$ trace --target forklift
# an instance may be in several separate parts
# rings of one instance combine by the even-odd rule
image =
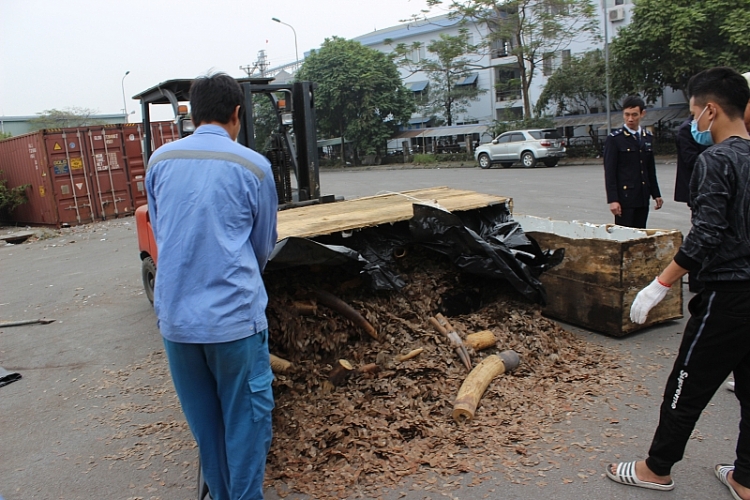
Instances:
[[[283,84],[273,84],[271,78],[239,78],[238,82],[244,93],[243,112],[238,142],[265,155],[271,163],[279,202],[278,210],[314,204],[338,201],[333,195],[321,195],[314,97],[314,84],[306,81]],[[190,135],[196,130],[188,112],[189,92],[193,79],[176,79],[163,82],[134,96],[141,104],[145,135],[142,147],[146,166],[156,146],[160,146],[154,136],[150,119],[152,105],[171,105],[180,138]],[[143,205],[135,210],[136,224],[142,268],[142,279],[147,298],[152,303],[158,253],[149,218],[147,206]],[[269,147],[263,152],[256,149],[254,106],[258,99],[269,99],[275,116],[275,126],[271,135]],[[296,182],[292,185],[292,171]]]
[[[289,84],[272,84],[270,78],[243,78],[237,80],[244,93],[244,110],[238,142],[265,155],[270,161],[276,186],[280,210],[320,203],[338,201],[333,195],[320,195],[319,163],[315,122],[314,85],[310,82],[296,82]],[[171,105],[180,138],[186,137],[196,130],[188,112],[189,92],[193,79],[176,79],[163,82],[134,96],[141,104],[145,136],[142,148],[146,166],[156,144],[151,125],[151,105]],[[153,304],[153,297],[158,253],[149,217],[147,204],[136,209],[135,215],[140,255],[142,262],[142,279],[147,298]],[[254,107],[255,99],[269,99],[276,118],[268,149],[259,152],[256,147]],[[199,461],[198,468],[198,500],[206,500],[211,498]],[[295,172],[296,188],[292,187],[291,171]]]

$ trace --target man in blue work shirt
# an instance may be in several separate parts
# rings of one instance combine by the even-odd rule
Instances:
[[[271,411],[274,407],[268,347],[267,296],[261,275],[277,239],[276,224],[277,196],[270,164],[265,157],[235,142],[240,130],[243,92],[236,80],[222,73],[196,78],[190,89],[191,117],[197,128],[194,135],[160,147],[150,159],[146,179],[150,218],[158,249],[158,271],[154,294],[154,306],[165,347],[175,388],[191,431],[197,441],[204,477],[214,500],[262,499],[265,463],[272,436]]]

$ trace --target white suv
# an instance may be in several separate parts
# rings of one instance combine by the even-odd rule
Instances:
[[[538,160],[542,161],[547,167],[553,167],[557,164],[560,158],[565,156],[565,149],[562,139],[555,129],[537,129],[535,130],[518,130],[506,132],[500,135],[491,142],[480,146],[475,151],[475,158],[482,169],[489,169],[494,163],[498,163],[505,167],[509,167],[516,162],[521,162],[524,167],[529,168],[536,166]]]

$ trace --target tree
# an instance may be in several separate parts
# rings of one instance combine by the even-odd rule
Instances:
[[[397,67],[389,57],[378,51],[364,46],[357,42],[334,37],[325,40],[321,48],[312,52],[305,60],[297,75],[298,80],[308,80],[317,84],[316,97],[316,111],[319,135],[329,137],[341,137],[344,152],[344,137],[354,146],[354,163],[359,163],[360,153],[383,155],[387,141],[397,131],[399,123],[407,122],[415,108],[414,100],[402,83]]]
[[[706,0],[698,2],[691,0],[638,0],[632,12],[632,23],[620,30],[612,45],[613,64],[612,81],[623,86],[624,93],[643,93],[646,98],[652,101],[661,95],[665,86],[685,92],[691,76],[705,69],[721,65],[730,66],[740,71],[747,71],[750,67],[750,0]]]
[[[595,8],[590,0],[451,0],[449,6],[452,16],[483,26],[488,32],[482,44],[488,51],[497,50],[502,46],[502,51],[515,58],[520,73],[519,78],[523,102],[525,119],[531,117],[530,89],[538,68],[553,55],[565,49],[574,41],[598,40],[598,18],[595,14]],[[429,6],[441,5],[445,0],[426,0]]]
[[[279,129],[278,117],[271,100],[268,95],[259,95],[253,99],[253,115],[254,121],[253,125],[256,150],[260,152],[266,151],[271,145],[271,137],[273,133]]]
[[[427,58],[414,62],[410,56],[413,52],[421,49],[422,45],[420,41],[409,45],[402,43],[397,45],[392,55],[398,65],[407,69],[414,73],[423,72],[428,76],[430,84],[422,101],[417,106],[422,109],[425,116],[437,115],[442,116],[447,125],[451,126],[457,113],[465,112],[469,103],[478,100],[478,97],[489,90],[476,87],[476,82],[461,85],[478,65],[470,59],[469,54],[476,51],[476,47],[470,44],[467,29],[461,29],[458,35],[441,34],[439,39],[431,41],[426,48],[436,58]]]
[[[555,108],[555,115],[579,111],[590,113],[592,104],[599,106],[606,101],[605,62],[601,50],[588,51],[580,56],[573,56],[570,61],[558,68],[549,78],[536,104],[537,113],[542,114],[551,103]]]
[[[103,123],[102,121],[92,118],[96,111],[86,108],[73,107],[61,110],[55,109],[46,110],[40,113],[37,113],[37,117],[32,119],[28,122],[34,130],[53,128],[80,127],[94,125],[99,125]]]
[[[0,140],[6,139],[12,137],[12,134],[9,132],[0,132]]]
[[[0,215],[8,215],[18,206],[27,202],[28,200],[26,193],[26,191],[31,185],[27,184],[11,188],[7,188],[7,179],[0,179]],[[2,171],[0,171],[0,178],[2,175]]]

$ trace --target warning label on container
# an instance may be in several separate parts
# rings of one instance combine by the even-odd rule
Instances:
[[[79,191],[83,189],[83,183],[77,183],[75,184]]]
[[[53,147],[53,150],[57,151],[62,149],[61,145],[57,142],[56,141]]]
[[[84,168],[83,167],[83,165],[82,158],[71,158],[70,163],[70,167],[72,170],[76,170]]]
[[[39,186],[39,193],[41,197],[45,197],[46,193],[44,186]]]
[[[54,160],[53,165],[55,174],[59,175],[60,174],[65,174],[69,173],[69,170],[67,160],[63,159],[61,160]]]
[[[94,156],[95,163],[97,172],[98,171],[104,171],[108,169],[108,165],[106,165],[105,161],[105,157],[103,153],[99,153]]]

